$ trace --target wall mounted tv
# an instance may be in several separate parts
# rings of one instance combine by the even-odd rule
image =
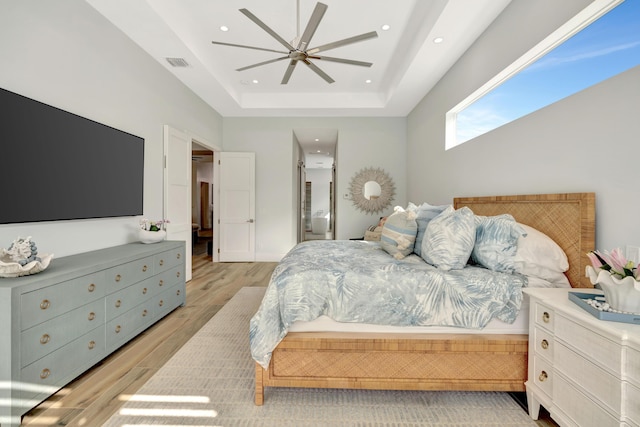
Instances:
[[[142,215],[143,211],[144,139],[0,88],[0,193],[3,197],[0,206],[0,224]]]

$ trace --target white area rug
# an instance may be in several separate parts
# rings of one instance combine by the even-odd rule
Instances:
[[[161,425],[184,426],[297,426],[392,426],[396,427],[423,426],[532,426],[536,425],[507,393],[487,392],[454,392],[390,391],[266,388],[264,406],[254,406],[254,363],[250,356],[248,339],[249,321],[258,308],[265,289],[244,287],[146,383],[105,425],[111,427]]]

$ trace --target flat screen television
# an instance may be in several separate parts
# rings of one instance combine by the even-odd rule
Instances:
[[[0,88],[0,224],[128,216],[142,215],[143,211],[144,157],[144,139]]]

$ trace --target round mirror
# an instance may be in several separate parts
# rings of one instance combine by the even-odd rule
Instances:
[[[381,194],[381,187],[377,182],[373,181],[367,181],[364,185],[364,195],[365,199],[369,200],[373,200],[378,199]]]
[[[352,179],[350,185],[351,200],[357,208],[365,212],[372,214],[379,212],[383,210],[390,205],[395,194],[395,186],[392,179],[382,169],[366,168],[358,172]]]

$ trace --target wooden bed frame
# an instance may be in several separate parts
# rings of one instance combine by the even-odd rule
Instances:
[[[288,334],[273,352],[270,364],[266,370],[256,363],[255,372],[255,405],[264,404],[264,387],[340,388],[355,389],[519,391],[525,391],[524,383],[527,378],[528,335],[452,334],[399,334],[299,332]],[[585,276],[585,268],[589,261],[585,254],[595,248],[595,193],[568,193],[516,196],[474,197],[454,198],[454,208],[468,206],[475,214],[490,216],[509,212],[518,222],[529,225],[547,234],[563,248],[569,260],[570,268],[566,274],[573,287],[593,287]]]

